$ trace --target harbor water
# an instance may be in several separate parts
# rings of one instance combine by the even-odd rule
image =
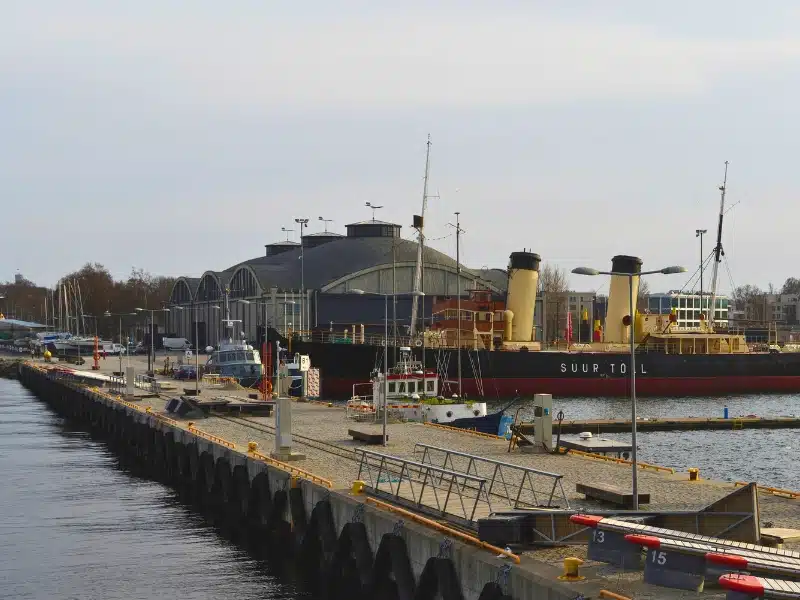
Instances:
[[[800,459],[800,429],[745,429],[744,430],[643,432],[637,434],[639,460],[673,468],[683,472],[692,467],[700,468],[701,477],[729,481],[757,481],[759,484],[793,490],[800,490],[800,470],[795,467]],[[709,417],[723,418],[726,406],[731,419],[740,416],[800,416],[800,395],[749,395],[721,397],[667,398],[649,397],[639,398],[637,404],[638,420],[652,418]],[[554,416],[563,411],[565,420],[616,419],[631,419],[630,399],[586,398],[554,398]],[[533,408],[523,403],[518,419],[533,420]],[[618,433],[600,433],[602,437],[630,441],[630,434]],[[558,428],[554,419],[554,432]]]
[[[285,578],[271,573],[269,565],[255,560],[219,535],[216,530],[182,504],[168,487],[133,476],[124,470],[102,442],[93,441],[87,433],[73,429],[16,382],[0,379],[0,503],[3,513],[0,524],[0,598],[33,600],[90,599],[150,600],[155,598],[265,600],[298,599],[307,597]]]

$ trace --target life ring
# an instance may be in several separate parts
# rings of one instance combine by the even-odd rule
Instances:
[[[423,343],[422,340],[418,339],[413,344],[417,347],[422,347]]]

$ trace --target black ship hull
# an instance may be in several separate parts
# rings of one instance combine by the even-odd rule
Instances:
[[[541,351],[537,352],[464,351],[461,356],[463,392],[468,398],[476,396],[510,398],[518,393],[527,396],[537,393],[547,393],[563,397],[624,397],[630,393],[629,373],[630,357],[627,353]],[[671,355],[656,353],[642,353],[636,355],[636,389],[639,396],[698,396],[755,393],[777,393],[800,392],[800,353],[775,353]],[[383,347],[370,345],[334,344],[314,342],[295,342],[291,350],[310,355],[312,365],[320,369],[322,393],[326,398],[349,398],[353,393],[353,384],[368,382],[370,373],[382,365]],[[457,392],[457,351],[428,349],[425,357],[428,367],[437,369],[442,379],[441,394],[447,396]],[[389,348],[391,366],[395,348]],[[415,354],[421,358],[421,349],[415,347]]]

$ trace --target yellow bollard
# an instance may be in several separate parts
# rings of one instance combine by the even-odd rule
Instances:
[[[256,452],[258,448],[258,444],[254,441],[250,441],[249,443],[248,441],[248,452]]]
[[[351,492],[354,495],[363,494],[365,486],[365,482],[360,480],[356,480],[352,483]]]
[[[689,468],[688,470],[689,476],[689,480],[692,481],[698,481],[699,479],[699,469],[697,468]]]
[[[564,573],[557,579],[568,581],[577,581],[585,579],[585,577],[579,574],[579,568],[583,563],[584,561],[575,557],[569,557],[564,559],[563,563],[564,565]]]

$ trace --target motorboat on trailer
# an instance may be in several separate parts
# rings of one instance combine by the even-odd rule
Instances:
[[[401,347],[399,360],[396,366],[390,368],[386,374],[377,370],[372,372],[371,381],[354,385],[352,398],[347,404],[348,413],[355,415],[366,415],[379,412],[383,405],[385,396],[389,412],[396,414],[405,420],[445,424],[464,418],[479,419],[487,416],[487,406],[485,402],[467,402],[455,396],[449,400],[439,394],[439,379],[435,371],[423,368],[421,361],[415,360],[410,347]]]

